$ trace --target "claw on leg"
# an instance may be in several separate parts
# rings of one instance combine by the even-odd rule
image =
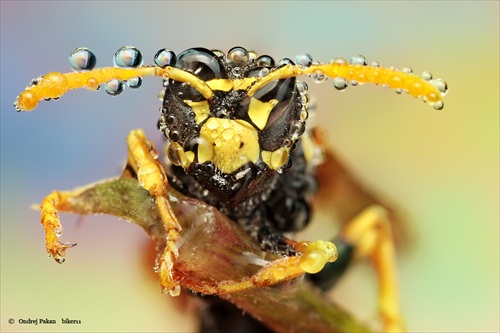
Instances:
[[[41,209],[41,222],[45,231],[46,247],[48,254],[54,258],[59,263],[63,263],[65,260],[65,253],[67,249],[75,246],[77,244],[65,243],[60,243],[59,238],[62,234],[62,227],[60,223],[60,219],[57,212],[58,207],[63,204],[67,196],[64,192],[54,191],[44,199],[40,207]]]
[[[178,221],[166,196],[168,181],[164,170],[157,158],[157,153],[153,145],[146,137],[142,130],[132,130],[127,139],[129,154],[129,164],[135,169],[139,183],[145,189],[154,197],[155,203],[161,217],[167,236],[165,249],[159,259],[158,265],[162,289],[169,292],[173,296],[179,295],[180,291],[180,283],[175,279],[174,272],[174,268],[179,256],[177,244],[180,239],[180,233],[182,229]]]

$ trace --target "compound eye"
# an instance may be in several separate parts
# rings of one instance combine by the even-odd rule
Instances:
[[[294,96],[296,78],[292,77],[289,78],[273,81],[267,84],[254,93],[253,98],[257,99],[261,102],[269,102],[274,100],[276,104],[270,114],[266,127],[271,127],[274,123],[285,115],[285,113],[289,111],[288,105]],[[258,77],[263,69],[267,71],[271,67],[258,67],[247,72],[244,76],[251,77]]]
[[[296,81],[296,77],[292,77],[283,79],[272,81],[258,89],[251,98],[258,101],[253,103],[258,107],[255,111],[258,112],[260,105],[268,103],[272,106],[266,120],[261,123],[259,127],[261,130],[259,138],[261,148],[268,151],[274,151],[280,148],[285,139],[289,137],[289,132],[290,124],[299,119],[299,110],[296,106],[296,95],[295,91]],[[245,73],[245,77],[262,77],[262,72],[267,73],[271,68],[267,66],[255,68]],[[260,118],[257,115],[256,119]]]
[[[203,81],[208,81],[219,78],[227,78],[227,76],[224,68],[216,54],[209,50],[204,48],[191,48],[181,53],[177,58],[175,65],[176,67],[194,74]],[[170,80],[170,84],[172,89],[177,96],[183,100],[199,101],[204,100],[203,96],[195,89],[186,84]]]
[[[188,71],[194,74],[199,78],[205,81],[208,81],[217,78],[227,78],[224,68],[215,53],[205,48],[194,48],[183,51],[177,58],[175,65],[175,67]]]

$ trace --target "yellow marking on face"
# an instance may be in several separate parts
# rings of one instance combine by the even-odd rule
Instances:
[[[244,77],[246,78],[233,80],[229,79],[213,79],[205,82],[210,88],[210,89],[214,91],[223,91],[227,92],[233,90],[246,90],[250,86],[256,81],[256,77]]]
[[[233,80],[234,90],[245,90],[255,83],[254,82],[258,79],[255,77],[246,77],[242,79]]]
[[[198,162],[202,163],[209,161],[213,162],[216,167],[223,172],[228,174],[232,173],[245,164],[249,162],[257,162],[259,155],[259,147],[257,130],[247,122],[242,120],[237,120],[214,118],[209,118],[200,130],[200,140],[201,144],[198,145]]]
[[[289,150],[283,147],[281,147],[274,151],[262,151],[262,159],[271,169],[276,170],[277,170],[281,167],[287,162],[289,155]]]
[[[233,81],[230,79],[211,79],[213,80],[206,81],[207,85],[213,90],[224,91],[230,91],[233,87]]]
[[[196,124],[199,124],[205,120],[208,116],[210,112],[208,101],[204,101],[196,102],[184,100],[184,102],[192,108],[195,114],[195,118]]]
[[[253,123],[260,129],[263,130],[267,123],[271,110],[278,104],[278,100],[273,99],[268,102],[263,102],[257,99],[252,97],[249,106],[248,110],[248,114]]]

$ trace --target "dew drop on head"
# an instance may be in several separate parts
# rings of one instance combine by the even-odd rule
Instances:
[[[303,81],[296,81],[296,88],[300,95],[304,95],[307,94],[308,88],[307,84]]]
[[[259,71],[258,75],[261,79],[262,78],[268,75],[270,71],[269,70],[268,68],[263,68]]]
[[[269,67],[273,67],[275,64],[275,62],[273,58],[267,55],[261,55],[263,56],[259,56],[256,60],[256,62],[258,66]]]
[[[280,60],[276,66],[276,68],[280,68],[284,66],[290,65],[294,65],[294,62],[290,59],[288,58],[284,58]]]
[[[213,49],[211,50],[217,57],[221,58],[225,58],[225,56],[224,52],[218,49]]]
[[[133,68],[141,66],[143,62],[143,58],[141,52],[136,48],[132,46],[125,46],[116,51],[113,61],[115,66],[121,68]]]
[[[160,49],[156,54],[154,58],[154,61],[156,65],[162,68],[164,68],[168,66],[172,66],[174,65],[176,61],[176,57],[175,53],[171,50],[167,49]]]
[[[258,54],[254,51],[248,51],[249,61],[250,62],[255,62],[256,58],[257,60]]]
[[[236,65],[241,66],[245,66],[249,61],[250,57],[248,52],[245,48],[241,47],[235,47],[230,50],[229,51],[227,56],[228,60],[235,63]]]
[[[82,47],[76,49],[72,51],[69,57],[69,63],[72,70],[76,72],[89,71],[95,67],[96,63],[96,58],[93,52],[86,48]]]
[[[312,64],[313,60],[310,54],[300,54],[295,57],[295,63],[299,66],[305,68],[310,67]]]

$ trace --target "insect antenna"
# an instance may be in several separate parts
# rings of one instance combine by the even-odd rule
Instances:
[[[18,111],[30,111],[36,108],[40,100],[57,99],[72,89],[85,88],[89,90],[97,90],[101,84],[105,84],[114,81],[118,84],[139,78],[153,76],[162,77],[164,80],[170,78],[179,82],[186,82],[199,91],[207,100],[213,96],[213,92],[207,84],[193,74],[184,70],[172,66],[158,67],[159,66],[146,65],[138,67],[128,67],[124,68],[112,67],[93,69],[87,65],[87,67],[80,66],[79,69],[85,69],[90,68],[90,70],[70,73],[51,72],[43,76],[32,80],[31,83],[17,98],[14,105]],[[92,59],[93,55],[88,49],[81,48],[74,51],[85,52],[86,60]],[[70,63],[74,70],[76,66],[70,56]],[[115,96],[119,93],[109,93]],[[91,63],[95,64],[95,57]],[[130,52],[131,47],[125,50]],[[86,65],[89,61],[83,61]],[[123,51],[124,47],[117,52]]]
[[[349,82],[353,85],[368,83],[390,87],[400,93],[404,91],[415,97],[419,97],[431,105],[436,109],[442,109],[444,105],[442,98],[447,92],[448,89],[445,81],[441,79],[432,80],[432,75],[426,72],[419,76],[412,73],[410,69],[405,69],[401,71],[393,68],[387,68],[381,67],[377,64],[368,66],[363,56],[354,57],[349,64],[345,59],[338,58],[333,60],[328,64],[307,64],[306,66],[288,63],[278,67],[271,71],[265,76],[256,80],[249,88],[247,92],[248,96],[252,96],[261,88],[270,82],[277,80],[304,75],[310,75],[319,82],[323,81],[328,77],[332,78],[334,87],[339,90],[343,90],[347,87]]]

